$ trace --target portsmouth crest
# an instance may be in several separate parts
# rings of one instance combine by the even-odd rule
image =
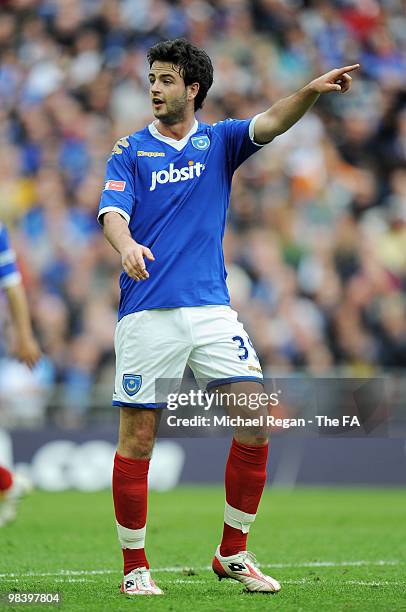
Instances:
[[[131,396],[131,397],[135,395],[140,389],[142,384],[142,375],[124,374],[123,377],[123,383],[122,381],[123,388],[127,395]]]
[[[191,138],[191,142],[194,147],[195,148],[199,150],[205,150],[209,148],[210,144],[210,140],[208,136],[206,135],[202,135],[204,136],[195,136]]]

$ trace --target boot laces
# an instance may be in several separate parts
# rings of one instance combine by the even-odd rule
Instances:
[[[260,567],[258,562],[254,553],[246,550],[243,556],[244,561],[248,560],[250,562],[254,565],[257,570],[259,575],[263,577],[265,577],[264,573],[258,568]]]

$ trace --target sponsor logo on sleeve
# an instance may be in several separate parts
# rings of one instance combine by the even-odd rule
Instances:
[[[112,180],[108,180],[105,184],[104,190],[111,190],[123,192],[125,190],[126,182],[124,181]]]

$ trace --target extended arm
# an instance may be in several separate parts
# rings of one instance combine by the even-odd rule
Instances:
[[[152,261],[154,257],[150,249],[137,243],[131,236],[126,220],[118,212],[108,212],[103,215],[103,228],[105,237],[121,256],[123,268],[128,275],[136,281],[149,279],[149,274],[146,269],[144,257]]]
[[[322,93],[337,91],[344,93],[350,89],[352,79],[347,73],[359,68],[359,64],[348,66],[333,70],[313,80],[300,90],[288,97],[280,100],[259,116],[255,124],[254,131],[255,142],[259,144],[265,144],[270,142],[277,136],[285,132],[301,118],[314,104]]]
[[[10,286],[5,289],[9,304],[10,311],[16,333],[17,347],[16,346],[17,357],[24,362],[31,368],[36,364],[40,356],[40,350],[34,337],[32,330],[31,322],[27,300],[23,284],[19,283],[14,285]]]

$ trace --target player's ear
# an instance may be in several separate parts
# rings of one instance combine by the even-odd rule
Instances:
[[[200,86],[201,85],[197,82],[191,84],[187,86],[187,100],[190,101],[195,99],[198,93]]]

